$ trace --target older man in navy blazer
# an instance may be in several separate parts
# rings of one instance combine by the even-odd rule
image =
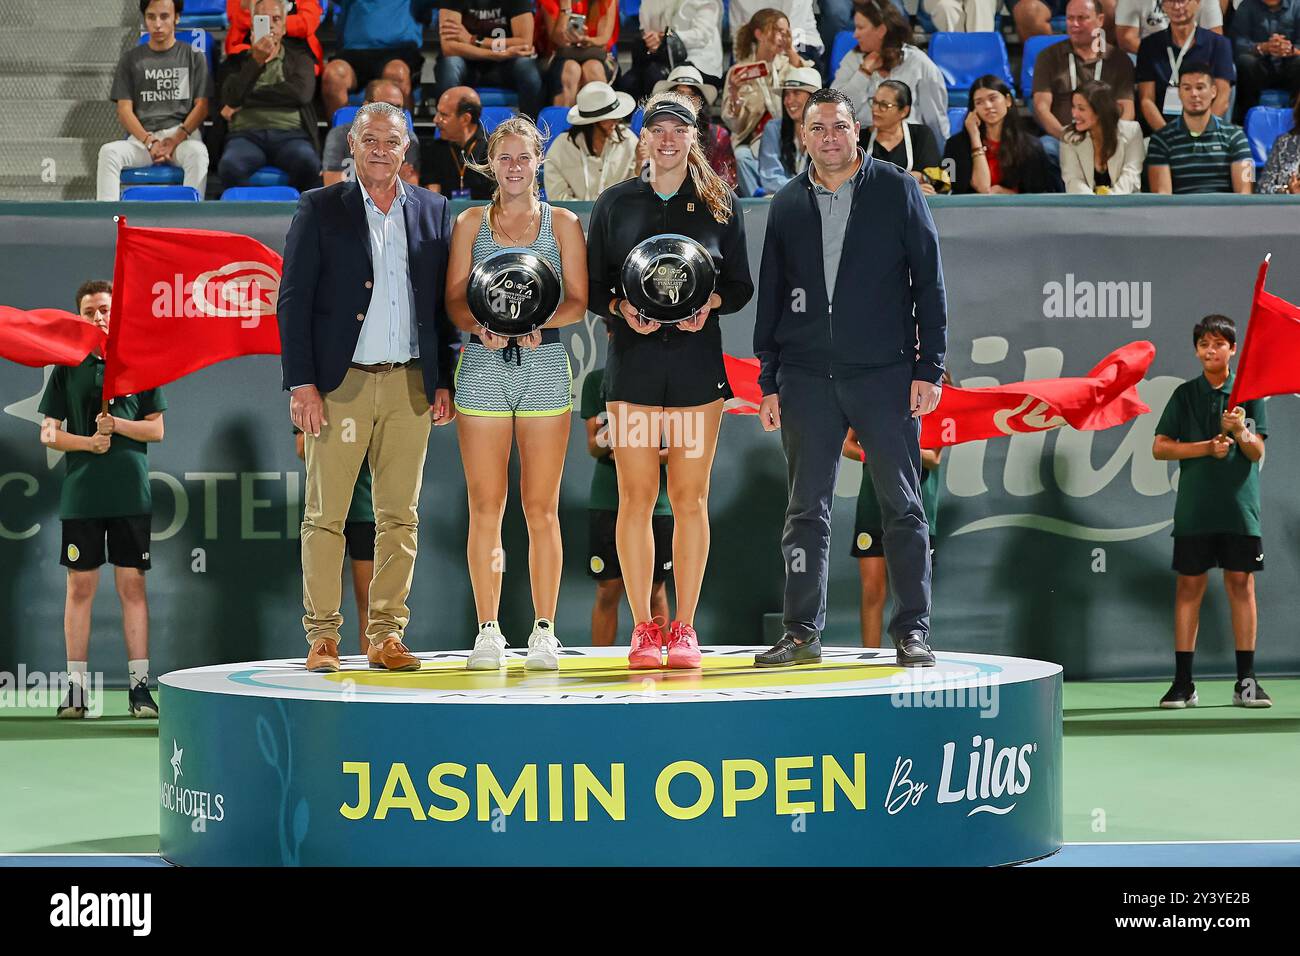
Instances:
[[[909,173],[860,149],[853,104],[841,91],[820,90],[807,103],[802,134],[811,165],[776,194],[770,210],[759,283],[753,350],[760,360],[761,422],[767,432],[780,428],[788,465],[789,499],[782,545],[786,563],[783,637],[772,649],[755,656],[756,666],[782,666],[820,662],[820,633],[825,623],[831,506],[843,440],[851,425],[862,446],[883,517],[883,548],[896,610],[889,627],[900,666],[934,665],[928,644],[931,574],[927,524],[920,498],[919,418],[938,405],[946,346],[946,306],[937,233],[919,186]]]
[[[446,198],[402,182],[398,175],[410,137],[403,112],[386,103],[373,103],[359,109],[348,135],[357,179],[304,193],[288,232],[277,311],[281,329],[283,384],[290,392],[290,418],[305,433],[306,495],[301,541],[308,670],[337,672],[345,520],[362,460],[368,460],[373,477],[373,501],[376,521],[375,570],[369,591],[368,655],[371,668],[415,670],[421,665],[402,642],[410,614],[407,605],[417,548],[417,506],[431,425],[445,425],[455,417],[451,401],[454,349],[460,340],[444,311],[444,283],[452,221]]]

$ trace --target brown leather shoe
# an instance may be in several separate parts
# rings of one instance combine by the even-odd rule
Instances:
[[[306,662],[306,670],[313,672],[336,672],[340,670],[340,662],[338,654],[338,639],[321,638],[312,643]]]
[[[372,645],[366,654],[371,668],[398,671],[412,671],[421,669],[421,662],[409,650],[395,634],[386,639],[379,645]]]

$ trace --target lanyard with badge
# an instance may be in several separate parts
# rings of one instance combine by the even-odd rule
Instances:
[[[906,166],[902,167],[906,172],[912,170],[913,166],[913,148],[911,136],[909,128],[910,123],[904,122],[901,124],[906,158]],[[873,148],[876,142],[876,132],[873,126],[866,149],[868,156],[872,154]]]
[[[458,189],[453,189],[451,193],[451,199],[471,199],[471,191],[465,187],[465,175],[468,164],[473,154],[473,148],[477,138],[477,134],[462,148],[458,146],[454,147],[460,152],[459,158],[453,156],[458,172],[460,185]]]
[[[1171,76],[1165,92],[1162,113],[1166,115],[1182,115],[1182,106],[1178,91],[1179,73],[1182,61],[1194,42],[1196,34],[1195,26],[1191,33],[1180,49],[1176,59],[1171,47],[1167,47],[1166,51],[1171,69]]]
[[[1076,62],[1076,55],[1071,50],[1068,61],[1070,80],[1070,90],[1072,91],[1078,88],[1079,83]],[[1103,62],[1103,57],[1098,57],[1093,68],[1093,81],[1100,81],[1102,72]]]

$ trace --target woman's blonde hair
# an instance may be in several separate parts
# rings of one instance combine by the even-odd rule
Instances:
[[[764,8],[757,11],[745,25],[738,31],[735,41],[735,58],[737,62],[749,59],[753,54],[757,44],[757,33],[770,28],[773,23],[780,19],[788,19],[787,14],[776,8]]]
[[[732,215],[732,190],[710,166],[699,137],[699,127],[695,126],[687,158],[688,171],[698,195],[707,205],[712,216],[720,223],[726,223]],[[664,102],[672,102],[685,108],[695,115],[695,104],[693,100],[678,92],[667,90],[651,97],[645,104],[644,115],[649,117],[657,105]]]
[[[473,162],[466,163],[468,167],[497,183],[492,157],[500,150],[503,141],[507,136],[515,135],[521,137],[536,156],[539,170],[544,157],[543,134],[529,117],[521,114],[510,117],[498,124],[488,138],[487,145],[488,162],[484,165]],[[485,214],[489,216],[500,210],[500,188],[499,182],[493,192],[489,206]],[[532,185],[532,194],[535,199],[540,199],[540,184],[535,176]],[[488,225],[491,229],[491,218]]]

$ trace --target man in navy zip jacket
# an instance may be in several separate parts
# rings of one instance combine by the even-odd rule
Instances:
[[[760,360],[761,422],[767,432],[780,428],[788,466],[789,498],[782,544],[785,561],[784,635],[773,648],[755,656],[755,666],[784,666],[820,662],[820,633],[825,623],[832,501],[843,440],[850,425],[859,437],[884,520],[884,550],[896,611],[889,626],[900,666],[930,666],[935,662],[928,645],[931,576],[927,524],[920,497],[919,419],[938,405],[946,346],[946,304],[936,228],[916,180],[893,164],[873,159],[857,147],[859,128],[850,99],[836,90],[815,92],[806,106],[803,134],[811,165],[776,194],[770,210],[759,281],[753,351]]]

